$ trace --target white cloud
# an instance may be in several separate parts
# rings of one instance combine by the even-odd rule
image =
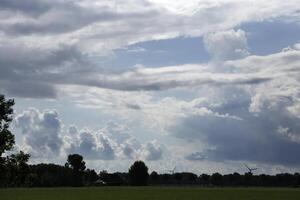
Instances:
[[[87,130],[82,130],[81,132],[80,130],[78,135],[69,136],[71,139],[71,141],[68,141],[70,147],[67,147],[66,151],[70,154],[73,153],[77,153],[81,154],[85,158],[89,160],[111,160],[115,159],[115,154],[116,148],[114,143],[111,139],[100,133],[95,133],[91,131]]]
[[[249,55],[249,53],[247,49],[247,40],[246,33],[242,30],[240,30],[240,29],[236,31],[231,29],[231,30],[212,33],[205,35],[204,39],[204,43],[207,50],[213,57],[213,59],[220,61],[224,60],[228,60],[237,59],[245,57]]]
[[[57,111],[52,110],[48,110],[40,111],[34,108],[30,108],[22,113],[17,115],[15,120],[16,122],[16,127],[19,128],[24,135],[24,142],[22,146],[34,157],[48,157],[59,156],[60,154],[63,143],[61,136],[60,138],[61,128],[62,124],[58,117]]]
[[[83,155],[84,159],[89,161],[98,160],[109,161],[127,159],[131,160],[133,159],[144,158],[148,160],[156,160],[161,159],[163,153],[159,144],[153,141],[143,144],[130,134],[131,131],[124,125],[110,122],[103,126],[101,130],[97,131],[93,131],[86,128],[80,130],[74,125],[69,126],[66,131],[62,127],[64,126],[61,121],[57,112],[53,110],[48,110],[40,111],[34,108],[30,108],[17,115],[15,119],[15,125],[23,133],[22,139],[23,143],[17,145],[21,148],[31,154],[34,162],[41,160],[52,160],[57,159],[56,162],[64,159],[69,154],[77,153]]]
[[[300,56],[300,51],[296,50],[286,51],[266,56],[250,56],[244,59],[233,61],[228,61],[227,64],[234,67],[239,71],[246,74],[254,72],[254,71],[262,76],[266,75],[271,77],[272,75],[273,78],[263,84],[256,85],[251,88],[252,97],[251,104],[249,108],[250,111],[258,114],[264,110],[262,109],[272,110],[276,110],[285,109],[292,114],[296,116],[298,115],[295,109],[299,105],[300,97],[300,84],[299,73],[300,69],[298,63]]]

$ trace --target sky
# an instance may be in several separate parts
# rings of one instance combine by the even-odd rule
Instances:
[[[247,171],[244,164],[259,168],[256,173],[270,174],[300,171],[300,17],[299,0],[282,1],[278,0],[260,1],[256,0],[53,0],[0,0],[0,93],[16,100],[14,118],[11,128],[16,138],[15,151],[22,150],[31,154],[30,163],[51,162],[64,165],[68,154],[82,154],[88,167],[97,170],[126,171],[135,160],[144,160],[149,169],[164,173],[175,167],[177,172],[186,171],[197,173],[243,173]]]

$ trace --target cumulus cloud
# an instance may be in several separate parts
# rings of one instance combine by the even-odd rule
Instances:
[[[247,39],[246,34],[242,29],[236,30],[238,31],[232,30],[224,31],[212,33],[205,35],[204,39],[204,43],[207,50],[213,57],[216,60],[222,61],[223,60],[229,60],[241,58],[245,57],[249,55],[249,53],[247,49]]]
[[[15,118],[15,126],[20,130],[23,135],[21,136],[23,143],[17,145],[30,153],[35,161],[40,160],[59,158],[65,157],[68,154],[72,154],[77,153],[82,155],[86,160],[93,161],[97,160],[108,161],[123,159],[137,159],[140,157],[153,161],[161,159],[163,152],[162,147],[155,141],[148,142],[143,144],[130,134],[131,131],[124,125],[111,122],[107,123],[103,128],[97,131],[94,131],[87,128],[79,129],[74,125],[70,125],[66,130],[62,128],[64,126],[59,117],[58,113],[54,110],[47,110],[41,111],[35,108],[30,108],[17,115]]]
[[[116,134],[114,124],[112,128],[114,132],[107,132],[108,127],[113,123],[109,123],[104,130],[107,130],[104,132],[95,132],[85,129],[79,131],[73,126],[69,128],[69,135],[65,136],[66,142],[66,151],[69,153],[78,153],[82,155],[89,160],[104,160],[133,159],[137,159],[138,157],[142,157],[148,160],[154,161],[162,158],[163,151],[160,145],[156,141],[149,142],[142,144],[136,139],[132,136],[126,137],[127,138],[122,137],[122,133],[118,133],[118,135],[113,135]]]
[[[29,151],[30,154],[34,157],[51,157],[59,155],[63,144],[62,138],[60,137],[61,129],[61,122],[58,117],[58,113],[54,110],[47,110],[41,111],[31,108],[19,114],[15,117],[16,127],[19,128],[24,136],[24,144],[25,149]]]
[[[116,155],[116,144],[109,138],[105,135],[101,133],[94,132],[86,129],[87,130],[82,130],[78,131],[76,128],[72,127],[72,133],[68,134],[69,140],[67,138],[68,147],[66,147],[66,151],[69,153],[78,153],[84,156],[86,159],[91,160],[111,160],[115,159]]]

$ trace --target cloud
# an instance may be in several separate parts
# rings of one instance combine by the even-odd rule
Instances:
[[[231,29],[231,30],[212,33],[208,34],[204,36],[204,43],[206,48],[208,52],[212,55],[213,59],[221,61],[224,60],[228,60],[237,59],[245,57],[249,55],[249,53],[247,49],[248,48],[247,41],[246,33],[242,30],[240,29],[236,31]]]
[[[54,110],[48,110],[40,111],[34,108],[31,108],[27,110],[16,116],[15,121],[16,127],[20,129],[24,137],[23,145],[24,145],[26,150],[28,149],[29,153],[34,157],[50,157],[57,156],[60,154],[63,143],[61,136],[60,138],[61,128],[61,122],[58,117],[58,113]]]
[[[266,56],[249,56],[245,58],[237,60],[225,62],[225,67],[233,67],[240,73],[248,74],[254,72],[263,76],[268,75],[269,77],[274,76],[269,81],[254,85],[250,87],[244,86],[239,87],[235,86],[225,86],[220,89],[214,88],[215,97],[206,95],[206,101],[214,102],[212,104],[202,105],[211,111],[200,115],[195,113],[182,117],[177,118],[173,125],[168,130],[172,135],[190,142],[200,143],[206,150],[201,151],[209,160],[220,161],[240,161],[244,160],[248,161],[271,164],[276,164],[290,166],[300,166],[299,157],[296,152],[300,150],[300,146],[298,141],[300,129],[299,122],[299,112],[296,111],[299,106],[300,97],[299,70],[298,62],[299,51],[295,49]],[[235,116],[234,118],[226,116]]]
[[[127,104],[126,106],[131,109],[138,110],[142,109],[141,108],[138,104]]]
[[[278,53],[266,56],[251,56],[241,60],[233,61],[228,61],[227,64],[233,66],[240,71],[243,71],[243,73],[250,73],[254,71],[261,75],[268,74],[274,76],[270,81],[264,83],[252,88],[251,103],[249,107],[250,112],[258,114],[262,113],[266,110],[279,109],[277,110],[285,109],[291,114],[297,117],[299,116],[296,110],[299,105],[300,84],[299,80],[299,73],[300,69],[298,64],[298,60],[300,57],[299,50],[293,50],[291,51],[285,51]]]
[[[1,84],[4,89],[0,90],[2,92],[11,96],[14,96],[28,98],[48,98],[50,99],[57,98],[57,92],[55,87],[54,87],[50,84],[38,82],[30,81],[0,81]]]
[[[115,127],[117,126],[112,123],[108,123],[105,128],[98,132],[94,132],[86,129],[79,131],[73,125],[69,129],[69,133],[66,137],[66,149],[67,153],[78,153],[84,156],[88,160],[107,160],[130,159],[137,159],[138,157],[142,157],[148,160],[154,161],[162,158],[163,151],[160,145],[158,145],[156,141],[149,142],[143,145],[135,138],[130,135],[124,136],[121,129],[116,130],[122,126]]]
[[[146,85],[148,77],[160,84],[169,79],[173,81],[183,79],[186,75],[186,81],[196,85],[192,78],[197,79],[201,76],[207,78],[209,73],[217,81],[230,79],[230,75],[241,77],[256,77],[244,84],[233,81],[233,84],[215,84],[210,82],[194,89],[198,93],[189,100],[185,100],[178,98],[166,97],[157,99],[153,94],[145,92],[114,91],[96,88],[86,90],[86,97],[80,96],[80,104],[84,105],[86,99],[89,106],[113,110],[117,108],[118,116],[123,114],[129,118],[142,120],[146,127],[156,128],[160,131],[185,140],[189,142],[201,143],[201,148],[196,148],[191,152],[199,152],[204,154],[208,160],[221,161],[227,160],[232,161],[238,161],[245,160],[255,162],[293,166],[299,164],[297,154],[293,153],[299,150],[299,145],[297,141],[299,130],[297,123],[299,116],[298,110],[299,106],[299,69],[298,62],[300,53],[297,49],[293,49],[265,56],[248,56],[241,59],[225,61],[223,66],[228,68],[230,72],[220,73],[210,70],[209,65],[190,65],[155,68],[141,68],[135,69],[136,76],[133,72],[116,75],[112,80],[116,81],[120,78],[138,85],[134,77],[143,77],[141,81]],[[133,110],[139,114],[129,114],[127,104],[138,104],[141,110]],[[257,77],[264,77],[267,81],[254,82]],[[125,87],[127,81],[123,81],[121,85]],[[170,87],[176,89],[176,83]],[[133,152],[128,148],[129,155]],[[224,78],[220,74],[229,76]],[[187,84],[188,89],[192,86]],[[127,110],[123,113],[122,109]],[[75,88],[78,92],[83,93]]]
[[[111,138],[119,144],[120,144],[132,138],[131,131],[128,127],[123,124],[120,124],[115,122],[109,121],[111,122],[107,122],[103,128],[101,130],[103,133]]]
[[[47,11],[51,8],[51,5],[49,1],[45,1],[27,0],[21,1],[21,2],[17,0],[2,0],[0,4],[2,6],[0,6],[2,11],[8,11],[21,12],[25,14],[32,15],[30,16],[36,17]]]
[[[185,159],[192,161],[201,161],[205,160],[206,157],[203,153],[199,152],[195,152],[191,154],[190,154],[185,157]]]
[[[82,55],[75,47],[69,46],[61,46],[56,49],[49,49],[45,48],[33,49],[25,45],[17,45],[13,43],[0,42],[0,69],[1,73],[0,75],[1,91],[14,96],[37,98],[57,98],[57,93],[56,84],[62,81],[67,76],[73,73],[78,73],[87,70],[90,66],[85,69],[81,69],[81,65],[87,64]]]
[[[130,70],[124,73],[112,73],[110,68],[99,66],[95,67],[95,63],[99,63],[99,56],[108,55],[117,48],[125,48],[129,45],[144,41],[174,38],[182,36],[201,37],[205,34],[209,50],[223,59],[234,58],[247,54],[245,34],[241,29],[236,31],[230,30],[243,23],[273,19],[282,16],[294,16],[298,4],[297,0],[286,2],[276,0],[265,2],[259,1],[254,4],[250,1],[239,2],[235,1],[194,1],[188,3],[181,1],[175,3],[167,1],[131,1],[126,2],[112,1],[92,1],[88,0],[74,1],[49,0],[41,1],[28,0],[20,2],[15,0],[9,1],[5,0],[0,2],[0,21],[1,37],[0,41],[1,63],[1,91],[16,96],[38,98],[55,98],[61,85],[85,85],[118,90],[165,90],[180,87],[186,87],[197,86],[210,83],[223,84],[244,84],[262,82],[268,79],[264,77],[241,76],[237,74],[199,74],[185,73],[177,74],[176,69],[168,74],[164,72],[167,68],[157,69],[157,73],[162,70],[160,75],[163,79],[158,79],[154,74],[150,74],[144,69]],[[23,90],[18,89],[17,85],[23,85]],[[220,52],[232,52],[227,55]]]
[[[131,137],[131,138],[127,140],[121,144],[121,148],[122,154],[126,157],[124,158],[131,159],[138,159],[139,155],[139,152],[142,147],[141,143],[137,140],[135,138]]]
[[[298,0],[286,1],[275,0],[267,1],[243,1],[195,0],[187,2],[182,0],[175,1],[139,1],[93,1],[89,0],[73,1],[50,0],[40,1],[26,0],[22,1],[6,0],[0,3],[0,92],[20,97],[33,98],[60,98],[85,108],[94,108],[101,109],[101,113],[139,124],[142,128],[176,137],[191,145],[189,151],[194,153],[182,155],[182,159],[195,160],[204,158],[209,161],[245,161],[292,166],[299,165],[299,135],[300,99],[299,68],[300,52],[297,44],[280,52],[265,56],[249,55],[247,40],[248,33],[237,28],[245,23],[286,18],[293,18],[298,21]],[[79,129],[72,127],[67,134],[54,111],[39,111],[34,109],[18,115],[18,127],[23,132],[24,144],[35,156],[55,156],[74,151],[81,153],[91,160],[108,160],[129,159],[140,157],[150,160],[161,160],[163,156],[163,146],[153,142],[139,142],[127,127],[119,124],[110,124],[100,130]],[[116,70],[112,70],[110,66],[101,66],[101,59],[112,54],[114,50],[122,48],[131,51],[143,51],[143,49],[131,49],[130,45],[140,42],[173,38],[178,37],[203,37],[206,48],[216,62],[205,64],[190,64],[154,67],[148,66]],[[52,124],[50,119],[58,122]]]
[[[141,154],[146,160],[150,161],[154,161],[162,159],[163,155],[163,151],[161,146],[156,142],[158,141],[153,141],[145,144],[142,150]]]
[[[15,127],[22,132],[21,141],[22,141],[18,146],[31,154],[34,161],[43,160],[59,159],[63,160],[66,155],[75,153],[80,154],[87,160],[92,161],[98,160],[107,161],[111,161],[123,159],[127,160],[136,159],[140,157],[153,161],[161,159],[163,154],[162,147],[155,141],[148,142],[143,144],[130,134],[132,132],[124,125],[111,122],[107,123],[103,128],[97,131],[93,131],[87,128],[79,129],[74,125],[71,125],[65,130],[57,112],[54,110],[47,110],[41,111],[35,108],[30,108],[17,115],[14,121]]]
[[[95,133],[91,131],[87,130],[82,130],[80,131],[76,130],[72,130],[73,134],[68,136],[72,139],[68,142],[70,146],[65,150],[69,153],[77,153],[83,155],[86,159],[91,160],[111,160],[115,159],[115,145],[111,139],[104,135],[100,133]],[[78,133],[77,135],[73,135],[74,133]]]
[[[135,151],[134,150],[129,144],[125,144],[123,147],[123,154],[128,158],[134,158],[134,155]]]

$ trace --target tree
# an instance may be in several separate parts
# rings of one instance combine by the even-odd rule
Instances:
[[[66,166],[71,168],[75,171],[81,172],[79,171],[84,171],[85,167],[86,169],[85,163],[82,156],[78,154],[71,154],[67,156],[69,157],[68,158],[67,161]]]
[[[0,94],[0,158],[4,152],[12,149],[14,144],[15,144],[14,135],[8,130],[10,122],[12,121],[13,108],[12,108],[14,104],[14,100],[12,99],[10,99],[6,100],[4,95]]]
[[[95,170],[88,169],[84,171],[83,180],[84,178],[84,183],[85,185],[89,185],[93,184],[96,180],[97,181],[99,177],[98,176],[96,172],[95,171]]]
[[[7,165],[7,159],[1,156],[4,152],[12,149],[15,143],[14,136],[9,130],[9,125],[12,120],[13,109],[14,101],[15,100],[11,99],[6,100],[4,95],[0,94],[0,186],[3,186],[8,184],[7,175],[7,168],[6,163]]]
[[[213,175],[212,173],[211,179],[211,183],[216,186],[218,186],[222,185],[223,177],[220,173],[214,173]]]
[[[68,156],[67,163],[65,165],[66,167],[70,167],[72,169],[73,173],[73,186],[81,186],[83,183],[82,177],[84,169],[86,168],[85,163],[82,156],[78,154],[72,154]]]
[[[148,183],[149,174],[148,173],[148,168],[143,161],[135,161],[133,165],[129,168],[129,177],[131,185],[140,186],[147,185]]]
[[[25,153],[22,151],[18,152],[20,153],[9,155],[6,159],[7,175],[9,180],[9,184],[12,186],[23,186],[25,183],[26,176],[28,175],[29,171],[29,167],[27,163],[30,157],[30,155]]]
[[[159,177],[158,173],[156,171],[152,171],[152,173],[150,175],[150,180],[153,181],[158,181]]]
[[[199,177],[201,184],[205,185],[209,185],[210,181],[210,175],[206,174],[201,174]]]
[[[70,168],[54,164],[38,164],[36,165],[30,165],[30,174],[28,174],[27,179],[27,186],[42,187],[56,187],[67,186],[71,186],[74,184],[73,181],[73,170]]]

